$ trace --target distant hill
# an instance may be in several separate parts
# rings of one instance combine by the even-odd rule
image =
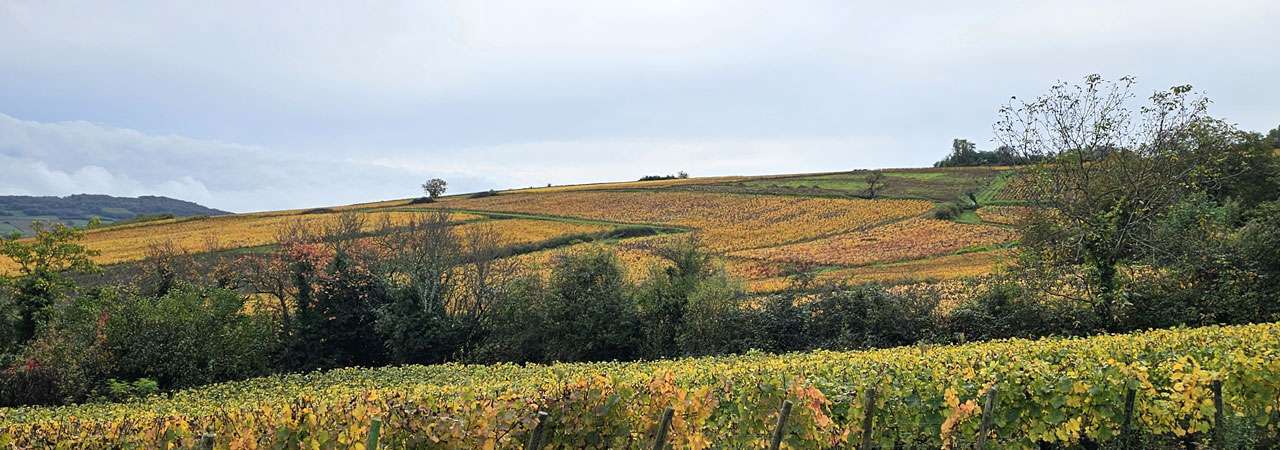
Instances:
[[[210,208],[191,202],[159,196],[123,197],[91,194],[78,194],[64,197],[46,196],[0,196],[0,233],[11,233],[15,231],[25,234],[31,233],[31,223],[35,221],[60,222],[75,225],[83,225],[93,218],[98,216],[105,224],[150,217],[161,217],[212,216],[229,214],[228,212]]]

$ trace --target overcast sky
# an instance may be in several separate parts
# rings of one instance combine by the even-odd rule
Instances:
[[[684,170],[693,175],[756,174],[928,165],[947,153],[952,138],[969,138],[990,149],[995,112],[1011,95],[1034,96],[1059,79],[1075,80],[1088,73],[1138,76],[1142,92],[1188,82],[1214,99],[1213,113],[1248,129],[1265,130],[1280,124],[1280,1],[1201,1],[1159,0],[914,2],[802,1],[420,1],[407,2],[235,1],[200,2],[0,0],[0,194],[53,195],[88,193],[171,196],[234,211],[309,207],[413,196],[424,178],[445,177],[454,191],[629,179]]]

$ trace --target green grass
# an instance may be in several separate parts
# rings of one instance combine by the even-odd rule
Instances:
[[[974,210],[964,210],[953,220],[960,223],[971,224],[980,224],[983,222],[979,217]]]
[[[981,192],[1002,174],[1004,169],[985,167],[965,167],[961,168],[892,169],[883,170],[885,186],[879,196],[890,198],[926,199],[936,201],[947,201],[962,197],[968,192]],[[722,186],[742,186],[749,192],[799,195],[864,195],[867,187],[866,180],[868,171],[854,171],[850,172],[762,178]]]

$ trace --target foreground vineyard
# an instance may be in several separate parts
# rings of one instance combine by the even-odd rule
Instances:
[[[862,352],[819,352],[778,356],[754,355],[641,363],[571,364],[547,366],[416,366],[275,377],[212,386],[139,403],[0,410],[0,443],[5,447],[143,447],[190,446],[199,432],[216,432],[219,448],[357,448],[374,417],[383,420],[383,442],[393,448],[518,448],[536,424],[536,411],[549,413],[551,448],[641,448],[651,439],[662,410],[673,407],[670,441],[677,448],[763,448],[784,400],[795,402],[784,440],[790,448],[824,448],[856,441],[862,436],[867,391],[876,389],[871,437],[877,444],[937,448],[972,442],[978,433],[982,397],[996,385],[990,437],[999,448],[1034,448],[1039,442],[1071,444],[1114,441],[1122,426],[1126,389],[1136,391],[1132,428],[1145,437],[1202,439],[1214,425],[1213,380],[1221,380],[1226,422],[1260,433],[1275,433],[1280,395],[1280,324],[1157,331],[1079,339],[1015,340],[936,348],[907,348]]]

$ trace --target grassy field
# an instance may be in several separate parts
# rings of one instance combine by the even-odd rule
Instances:
[[[901,282],[922,279],[950,279],[986,274],[998,266],[999,259],[971,251],[1007,244],[1015,238],[1009,228],[1015,209],[990,206],[949,221],[926,218],[936,203],[953,201],[973,192],[983,201],[1005,198],[1010,179],[1007,167],[885,169],[885,187],[875,200],[862,198],[867,171],[747,177],[713,177],[512,189],[476,199],[466,194],[446,196],[433,203],[413,203],[408,198],[350,205],[198,218],[158,220],[92,230],[86,234],[85,245],[100,252],[97,262],[108,265],[141,260],[151,244],[168,241],[189,252],[270,248],[280,227],[299,221],[318,228],[347,210],[360,213],[371,227],[384,218],[399,224],[420,213],[445,208],[454,212],[453,220],[460,228],[489,223],[498,227],[506,243],[529,255],[516,255],[533,266],[545,268],[556,251],[577,251],[587,245],[605,245],[617,249],[625,262],[632,263],[629,276],[640,277],[660,261],[645,244],[656,242],[653,237],[609,238],[608,231],[634,225],[656,227],[664,233],[694,232],[712,250],[723,254],[729,272],[742,276],[751,290],[764,292],[787,288],[787,281],[779,277],[783,267],[795,263],[816,264],[823,280]],[[12,263],[0,260],[0,271],[12,270]]]

